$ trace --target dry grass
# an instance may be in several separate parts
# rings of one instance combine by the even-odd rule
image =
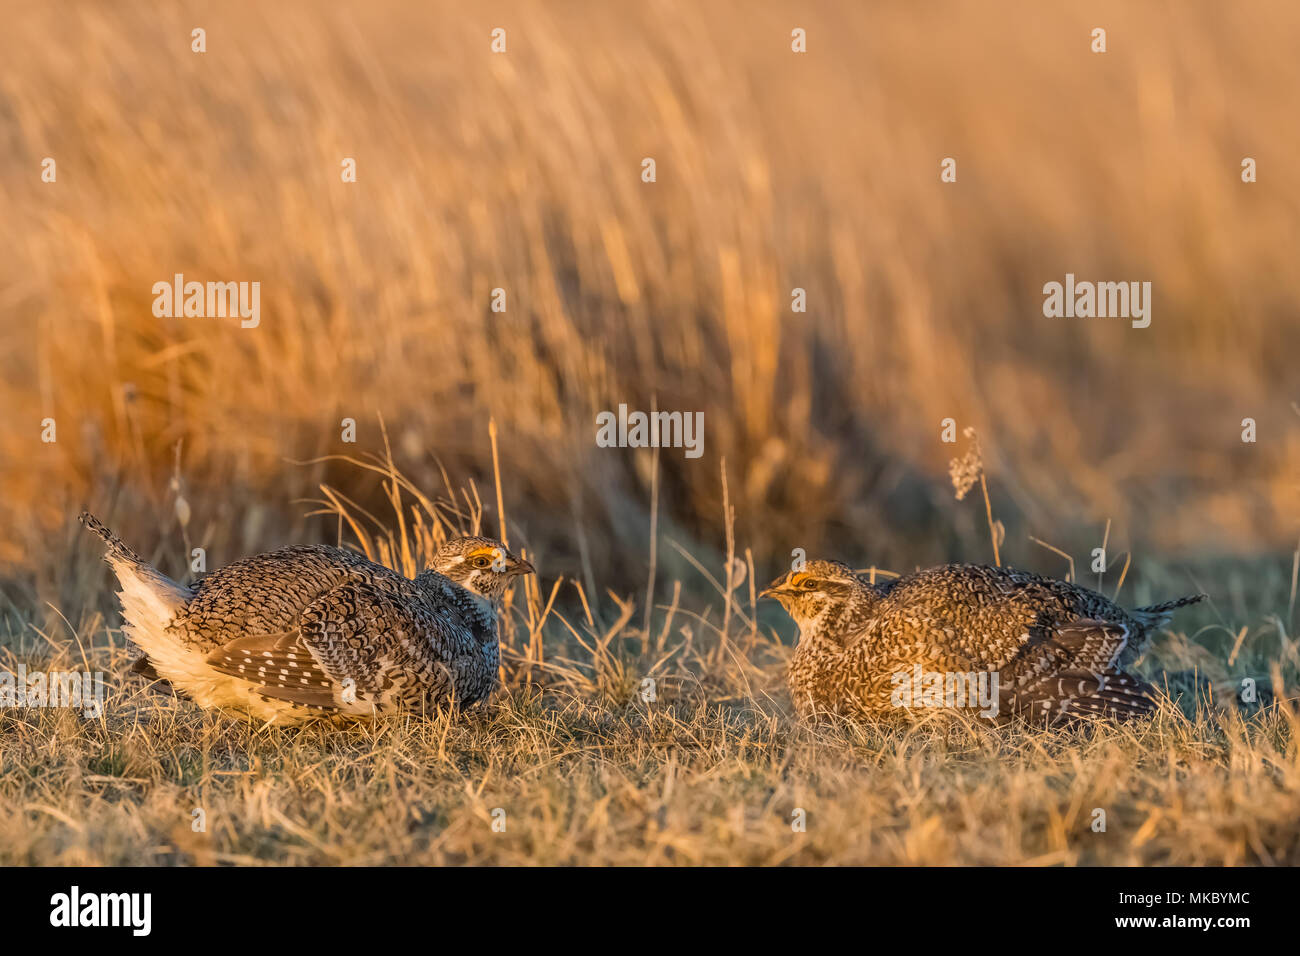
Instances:
[[[515,690],[492,713],[464,722],[445,716],[384,721],[347,732],[330,729],[266,730],[137,697],[102,724],[47,710],[4,716],[0,859],[7,864],[275,863],[358,864],[534,863],[539,864],[882,864],[1023,863],[1191,864],[1300,863],[1296,717],[1278,709],[1248,720],[1166,712],[1149,725],[1088,735],[860,729],[814,733],[793,726],[783,714],[753,700],[656,706],[598,704],[579,697]],[[205,810],[207,832],[192,832],[193,810]],[[792,831],[795,808],[806,810],[807,832]],[[1106,832],[1092,831],[1095,807],[1106,810]],[[491,828],[496,809],[505,810],[505,833]]]
[[[800,546],[904,567],[985,553],[944,487],[940,420],[978,425],[996,468],[1017,478],[996,490],[1008,534],[1093,540],[1110,518],[1125,548],[1184,554],[1291,547],[1300,495],[1300,425],[1293,410],[1296,291],[1291,277],[1300,131],[1290,120],[1300,19],[1290,2],[1244,2],[1230,18],[1218,2],[1061,4],[801,4],[659,1],[650,4],[356,4],[11,4],[2,37],[1,186],[12,243],[0,261],[0,560],[23,566],[81,505],[110,497],[148,532],[165,513],[178,440],[199,534],[216,553],[231,556],[309,532],[281,507],[339,474],[284,465],[341,451],[339,419],[356,418],[362,447],[377,447],[376,410],[387,418],[402,465],[422,487],[439,487],[435,447],[457,483],[486,475],[485,422],[496,417],[519,531],[564,566],[644,580],[625,543],[644,540],[651,502],[649,458],[594,447],[594,414],[619,405],[705,411],[705,458],[662,455],[663,527],[701,550],[720,541],[717,460],[731,463],[739,535],[762,561]],[[1153,326],[1043,319],[1041,286],[1065,274],[1154,282]],[[178,272],[196,279],[261,280],[263,324],[153,318],[151,285]],[[1089,53],[1087,34],[1100,21],[1110,29],[1111,53]],[[809,54],[788,52],[793,22],[809,30]],[[508,27],[509,54],[488,53],[490,28]],[[1259,183],[1239,182],[1241,156],[1260,161]],[[958,158],[958,184],[939,183],[941,157]],[[339,182],[341,157],[358,158],[359,182]],[[190,53],[189,31],[206,26],[210,52]],[[59,421],[59,443],[39,443],[42,417]],[[39,182],[40,159],[58,159],[58,184]],[[1244,416],[1259,420],[1258,444],[1238,440]],[[508,313],[487,311],[492,288],[508,290]],[[808,290],[809,312],[790,313],[790,289]],[[642,156],[658,159],[658,183],[639,180]],[[689,568],[664,548],[670,578]]]
[[[1058,731],[957,725],[807,727],[793,720],[779,680],[788,648],[765,626],[740,587],[727,603],[723,586],[703,612],[661,605],[638,630],[632,600],[581,595],[590,616],[570,621],[554,605],[557,590],[582,585],[541,576],[515,597],[503,631],[506,689],[490,706],[461,715],[442,712],[358,724],[281,729],[206,713],[115,675],[103,718],[87,721],[68,711],[19,708],[0,715],[0,862],[58,864],[223,863],[856,864],[1300,864],[1300,712],[1287,689],[1300,679],[1300,658],[1279,617],[1243,627],[1206,624],[1195,635],[1164,633],[1145,665],[1170,694],[1155,719],[1137,724]],[[452,500],[415,499],[388,459],[375,460],[397,519],[363,518],[341,503],[328,506],[361,550],[394,566],[422,566]],[[118,634],[95,615],[70,637],[41,634],[38,646],[12,633],[8,664],[55,670],[98,668],[122,676],[129,658]],[[1250,602],[1286,593],[1286,574],[1265,567],[1250,591]],[[1258,680],[1260,703],[1242,708],[1235,698],[1244,676]],[[191,829],[196,807],[205,813],[205,830]],[[1098,808],[1105,813],[1105,832],[1093,830]],[[647,676],[654,680],[653,700],[642,694]]]
[[[1292,121],[1300,15],[1285,1],[1138,3],[694,3],[234,3],[5,4],[0,19],[0,200],[9,237],[0,284],[0,665],[121,667],[126,661],[104,569],[71,518],[89,505],[166,572],[186,578],[191,547],[206,548],[209,568],[291,541],[342,539],[405,571],[452,529],[502,523],[544,571],[513,597],[505,633],[507,689],[497,709],[458,723],[438,715],[339,729],[262,730],[149,695],[115,675],[108,713],[94,722],[56,711],[0,711],[0,859],[24,862],[1298,862],[1294,536],[1300,505],[1300,423],[1295,414],[1294,222],[1300,207],[1300,128]],[[1062,575],[1067,561],[1029,537],[1081,558],[1105,539],[1130,605],[1202,587],[1215,602],[1180,616],[1145,665],[1177,697],[1151,725],[1092,733],[797,728],[780,687],[790,624],[752,601],[752,583],[786,564],[791,548],[895,568],[991,557]],[[704,458],[595,448],[594,414],[619,405],[705,411]],[[1154,283],[1153,326],[1043,319],[1041,286],[1066,274]],[[261,281],[262,325],[152,317],[152,284],[177,272],[202,280]],[[938,423],[949,416],[982,436],[989,501],[953,502]],[[1229,699],[1243,676],[1259,679],[1271,703],[1260,712],[1197,705],[1197,692]],[[493,26],[508,27],[509,55],[487,53]],[[1102,23],[1112,52],[1091,55],[1086,38]],[[808,29],[809,54],[788,53],[793,25]],[[943,156],[958,158],[958,184],[938,183]],[[338,181],[342,157],[358,158],[359,182]],[[1257,185],[1238,180],[1245,155],[1260,161]],[[192,27],[208,29],[208,54],[189,52]],[[58,159],[58,184],[39,182],[42,157]],[[358,420],[358,445],[340,442],[341,418]],[[807,289],[809,313],[789,312],[793,287]],[[643,156],[657,158],[658,183],[639,181]],[[492,288],[508,290],[506,314],[487,310]],[[207,834],[190,831],[190,809],[207,808]],[[636,691],[654,675],[660,700],[647,706]],[[1245,416],[1258,420],[1258,444],[1239,441]],[[1107,833],[1089,830],[1094,806],[1108,810]],[[790,831],[793,807],[808,810],[807,833]],[[39,441],[44,417],[57,419],[58,442]],[[493,807],[507,810],[506,834],[488,826]],[[383,480],[355,465],[376,451]]]

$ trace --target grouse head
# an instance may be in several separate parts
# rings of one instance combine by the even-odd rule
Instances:
[[[500,542],[490,538],[477,536],[451,538],[437,550],[431,568],[473,593],[493,601],[502,597],[513,578],[535,572],[529,562],[514,555]]]
[[[838,561],[813,560],[805,562],[801,569],[788,572],[774,580],[759,596],[777,599],[802,630],[834,622],[842,626],[848,626],[860,618],[882,593],[848,566]]]

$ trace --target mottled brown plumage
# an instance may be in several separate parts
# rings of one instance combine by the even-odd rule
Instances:
[[[107,560],[119,577],[127,635],[146,653],[135,669],[149,677],[169,681],[177,691],[205,706],[235,708],[269,720],[291,721],[324,714],[364,716],[406,709],[425,710],[451,698],[464,705],[483,699],[495,688],[499,664],[495,604],[513,577],[533,570],[492,538],[453,538],[436,553],[432,568],[411,579],[355,553],[327,546],[294,546],[240,560],[209,574],[194,587],[181,586],[152,568],[88,513],[81,519],[108,544]]]
[[[933,687],[936,674],[952,694],[940,706],[979,711],[990,718],[1017,714],[1041,721],[1093,714],[1119,718],[1148,714],[1154,707],[1152,687],[1128,671],[1155,629],[1168,622],[1174,609],[1202,600],[1203,594],[1131,611],[1084,587],[1009,568],[946,564],[873,587],[839,562],[814,561],[777,579],[764,593],[778,599],[800,626],[800,639],[791,663],[789,679],[794,704],[802,717],[836,714],[874,720],[919,716],[919,691]],[[984,682],[993,693],[987,708],[962,697],[963,680]]]

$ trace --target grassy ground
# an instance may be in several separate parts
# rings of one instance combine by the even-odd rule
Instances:
[[[490,706],[459,715],[443,712],[355,724],[276,728],[200,711],[123,674],[132,655],[100,611],[46,634],[11,613],[3,648],[9,668],[103,669],[111,684],[102,718],[49,709],[0,710],[0,863],[430,863],[733,864],[809,863],[1300,864],[1300,716],[1294,695],[1300,662],[1288,625],[1295,606],[1293,561],[1203,572],[1223,582],[1213,605],[1186,612],[1156,642],[1140,666],[1168,695],[1155,719],[1120,727],[1101,725],[1062,731],[967,724],[808,727],[793,719],[781,680],[789,648],[741,584],[726,601],[725,572],[672,586],[673,601],[644,618],[634,598],[588,596],[579,582],[546,576],[514,594],[503,632],[506,688]],[[402,531],[337,510],[372,557],[420,566],[442,532],[437,501],[413,507],[396,484],[393,502],[412,518]],[[561,589],[578,594],[576,619],[558,609]],[[1168,589],[1170,569],[1147,569],[1146,579]],[[1242,678],[1256,682],[1257,700],[1241,703]]]
[[[1295,708],[1271,706],[1249,716],[1202,707],[1189,718],[1172,704],[1143,725],[1050,733],[1033,729],[848,727],[813,729],[796,725],[778,699],[684,677],[685,692],[650,703],[515,687],[488,711],[457,720],[447,714],[386,720],[350,727],[260,728],[129,687],[116,686],[106,718],[88,721],[64,710],[9,711],[0,716],[0,861],[11,864],[412,863],[748,864],[809,863],[1300,864],[1300,772]],[[95,663],[120,666],[125,656],[101,654]],[[205,812],[204,832],[194,831],[195,808]],[[1104,833],[1092,829],[1104,810]]]

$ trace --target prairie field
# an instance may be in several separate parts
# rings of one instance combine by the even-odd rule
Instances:
[[[1300,165],[1300,7],[1278,2],[687,2],[92,3],[0,4],[0,671],[103,671],[103,713],[36,707],[0,708],[0,864],[1300,864],[1300,652],[1295,611],[1300,560],[1300,297],[1294,272]],[[500,536],[538,567],[506,600],[501,691],[487,707],[354,723],[267,727],[149,690],[136,676],[100,543],[76,523],[88,508],[161,570],[184,583],[243,556],[293,543],[339,543],[412,575],[450,532]],[[1009,564],[1089,585],[1130,608],[1200,591],[1210,600],[1179,612],[1137,667],[1164,695],[1152,720],[1058,730],[957,724],[807,726],[794,717],[783,675],[797,631],[779,607],[756,596],[801,550],[890,576],[950,560]],[[618,408],[702,412],[703,450],[599,447],[596,418]],[[1067,279],[1150,283],[1149,322],[1045,315],[1044,284]],[[259,320],[158,315],[155,284],[259,282]],[[959,499],[949,463],[963,457],[982,479]]]

